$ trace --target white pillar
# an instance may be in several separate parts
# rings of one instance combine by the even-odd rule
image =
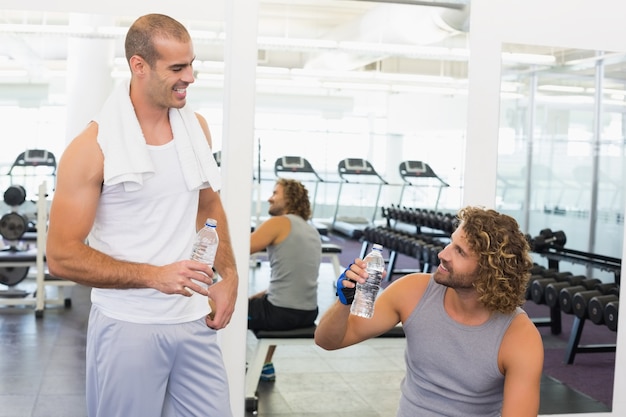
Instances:
[[[221,193],[222,200],[229,219],[230,230],[240,280],[237,304],[230,325],[221,332],[222,349],[230,383],[231,404],[234,416],[244,416],[244,393],[247,322],[247,302],[248,294],[251,204],[254,131],[256,64],[257,54],[258,0],[227,0],[225,10],[226,36],[225,54],[223,144],[221,171],[224,184]]]
[[[113,84],[111,74],[114,61],[115,40],[111,38],[105,38],[94,35],[76,35],[69,38],[68,43],[67,74],[66,80],[67,88],[67,120],[66,141],[70,141],[85,128],[86,124],[96,115],[106,98],[110,94]],[[70,27],[80,30],[94,30],[100,26],[113,26],[114,21],[112,16],[95,15],[72,13],[70,17]]]

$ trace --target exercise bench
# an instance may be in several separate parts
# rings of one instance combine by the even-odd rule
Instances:
[[[256,347],[255,351],[246,371],[245,384],[245,410],[251,412],[257,411],[258,405],[257,389],[267,353],[271,346],[288,345],[308,345],[312,343],[317,325],[314,325],[309,327],[283,331],[269,331],[261,330],[253,332],[258,341]],[[392,329],[378,337],[389,337],[396,338],[405,336],[401,325],[397,325]]]

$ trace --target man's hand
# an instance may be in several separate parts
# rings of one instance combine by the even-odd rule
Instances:
[[[209,291],[209,304],[212,310],[211,314],[207,315],[206,320],[207,326],[216,330],[224,328],[229,324],[234,311],[238,288],[238,278],[236,275],[233,277],[225,278],[210,286]]]
[[[184,260],[157,268],[157,273],[152,277],[148,283],[149,287],[156,289],[166,294],[177,294],[189,297],[195,292],[208,297],[208,291],[205,286],[200,285],[201,282],[209,286],[213,284],[214,273],[211,267],[200,262],[189,260]]]

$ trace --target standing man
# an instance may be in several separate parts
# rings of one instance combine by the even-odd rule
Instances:
[[[250,297],[248,307],[248,328],[252,330],[287,330],[312,326],[318,316],[317,293],[317,282],[321,260],[321,239],[316,228],[309,223],[312,213],[307,190],[299,181],[280,178],[276,183],[272,195],[269,199],[269,213],[271,217],[260,225],[251,235],[250,250],[251,254],[267,249],[271,272],[269,288]],[[262,380],[275,380],[275,374],[271,360],[276,346],[270,346],[261,375]]]
[[[543,363],[543,347],[541,337],[535,326],[521,308],[532,262],[527,241],[513,218],[493,211],[468,206],[459,212],[459,226],[451,237],[451,241],[439,255],[440,265],[434,274],[410,274],[395,281],[382,292],[375,303],[375,312],[372,320],[350,315],[350,303],[354,293],[355,282],[366,282],[365,263],[359,259],[338,279],[340,298],[321,319],[315,337],[317,345],[329,350],[345,347],[382,334],[401,322],[406,336],[406,375],[402,382],[398,417],[429,416],[536,417],[538,413],[540,386]]]
[[[228,384],[216,333],[230,322],[236,300],[238,277],[229,236],[227,219],[219,196],[220,176],[210,150],[211,138],[206,121],[186,106],[187,87],[195,81],[192,66],[195,56],[190,35],[184,26],[167,15],[149,14],[136,20],[129,29],[124,43],[132,77],[112,93],[98,116],[68,145],[59,164],[57,185],[51,208],[46,254],[50,273],[92,287],[87,340],[87,404],[89,417],[134,416],[230,416]],[[220,243],[214,267],[222,279],[214,285],[212,267],[189,259],[195,234],[209,216],[217,220]],[[208,303],[208,295],[214,303],[214,316]]]

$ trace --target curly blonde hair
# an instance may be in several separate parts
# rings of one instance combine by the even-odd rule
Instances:
[[[474,286],[479,296],[479,301],[492,311],[497,311],[507,314],[512,312],[524,303],[527,283],[530,276],[530,269],[533,264],[527,239],[520,229],[516,220],[510,216],[499,213],[494,210],[475,207],[467,207],[460,210],[457,216],[471,249],[478,257],[477,277]]]
[[[283,192],[285,199],[286,213],[295,214],[300,216],[305,220],[309,220],[312,215],[311,205],[306,187],[299,181],[291,179],[279,178],[275,183],[283,187]]]

